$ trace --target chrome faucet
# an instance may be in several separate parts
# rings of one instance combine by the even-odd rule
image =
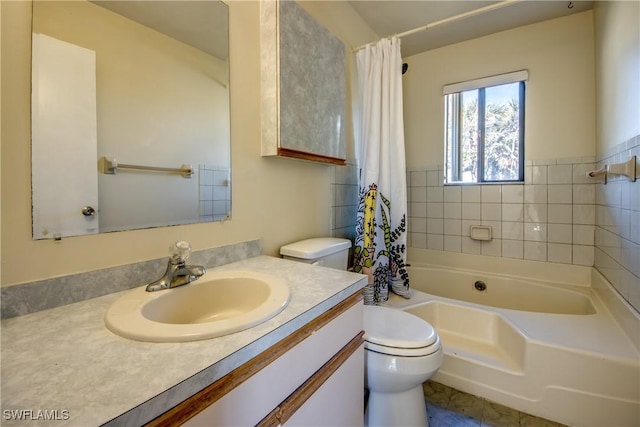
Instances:
[[[204,266],[192,265],[186,265],[186,261],[191,253],[191,248],[188,242],[184,241],[179,241],[170,247],[171,254],[166,271],[161,278],[148,284],[146,288],[146,292],[152,292],[160,290],[178,287],[188,284],[196,280],[205,274],[206,270]]]

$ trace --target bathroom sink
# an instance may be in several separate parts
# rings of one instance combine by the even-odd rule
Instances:
[[[121,336],[135,340],[153,342],[178,342],[202,340],[229,334],[253,327],[275,316],[285,308],[289,301],[289,287],[283,280],[271,275],[247,271],[237,271],[213,270],[206,273],[199,279],[181,287],[146,293],[145,286],[133,289],[112,304],[105,315],[105,323],[108,329]]]

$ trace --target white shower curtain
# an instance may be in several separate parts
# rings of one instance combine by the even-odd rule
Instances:
[[[409,280],[405,265],[406,257],[406,211],[407,207],[402,95],[402,62],[400,50],[400,39],[395,37],[379,41],[375,46],[369,45],[356,53],[362,111],[358,139],[361,155],[360,199],[358,210],[354,263],[356,271],[368,275],[369,283],[364,292],[365,304],[381,304],[387,300],[389,290],[409,299]]]

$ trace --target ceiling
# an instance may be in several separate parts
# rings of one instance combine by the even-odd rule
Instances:
[[[536,0],[523,0],[521,1],[512,1],[499,8],[462,19],[446,23],[402,38],[402,52],[405,57],[444,46],[518,27],[592,9],[594,1]],[[424,0],[411,1],[397,0],[350,0],[350,4],[369,26],[382,38],[410,30],[467,12],[503,2],[490,1]]]
[[[417,54],[425,51],[506,30],[591,9],[595,1],[538,0],[479,1],[475,0],[349,0],[350,4],[380,38],[397,34],[461,14],[489,6],[504,3],[503,7],[437,26],[402,38],[402,52],[405,57]],[[177,39],[224,59],[228,56],[227,34],[228,30],[226,5],[218,0],[173,1],[91,0],[95,3],[126,16],[152,28],[160,30]]]
[[[228,14],[227,5],[217,0],[172,1],[168,0],[151,1],[147,0],[89,0],[96,4],[169,36],[219,58],[225,61],[228,55]]]

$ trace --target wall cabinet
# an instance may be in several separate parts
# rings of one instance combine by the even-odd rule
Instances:
[[[363,424],[364,358],[363,339],[363,305],[359,292],[339,304],[282,341],[148,424],[154,426],[183,424],[189,426],[220,425],[259,425],[263,426],[292,425],[356,426]]]
[[[261,104],[262,155],[291,157],[333,164],[345,164],[346,152],[346,46],[294,1],[267,0],[261,2],[260,30],[261,44]]]

